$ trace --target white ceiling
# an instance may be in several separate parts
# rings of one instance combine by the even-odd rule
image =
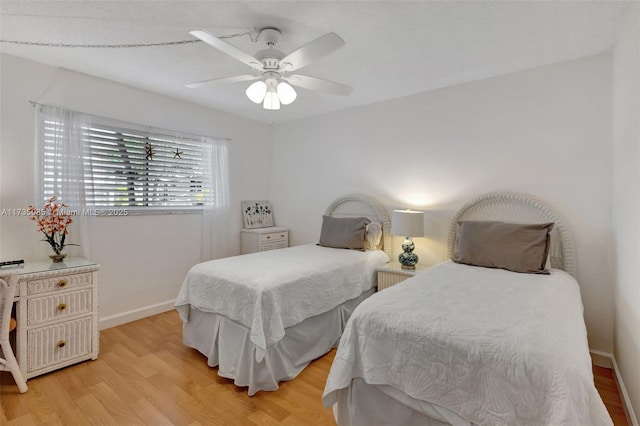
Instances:
[[[185,83],[252,72],[247,66],[201,42],[174,46],[114,49],[45,47],[0,42],[0,51],[47,64],[63,67],[182,99],[263,122],[281,122],[405,96],[464,82],[600,53],[612,49],[617,25],[629,8],[627,2],[553,1],[532,2],[526,1],[495,2],[475,1],[321,1],[231,1],[19,1],[1,0],[0,5],[0,39],[35,42],[84,44],[150,43],[194,39],[187,32],[194,29],[204,29],[217,36],[239,33],[255,28],[278,27],[283,33],[278,48],[287,53],[328,32],[335,32],[347,42],[345,46],[299,72],[335,81],[355,87],[348,98],[298,89],[298,100],[272,113],[249,101],[243,92],[250,83],[209,86],[197,89],[185,88]],[[254,44],[247,35],[226,41],[251,54],[263,48],[262,43]]]

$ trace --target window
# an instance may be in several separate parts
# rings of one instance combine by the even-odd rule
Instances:
[[[215,206],[216,200],[214,176],[212,156],[215,144],[223,143],[226,164],[226,145],[218,139],[143,127],[133,124],[67,111],[61,115],[59,109],[41,106],[39,117],[40,138],[42,158],[42,196],[45,200],[69,190],[62,190],[61,186],[75,184],[83,194],[84,205],[89,208],[125,208],[129,211],[141,213],[194,210]],[[67,165],[69,161],[82,161],[81,167],[77,167],[75,173],[69,171],[75,168]],[[75,152],[67,146],[74,140],[77,147]],[[57,110],[55,114],[46,112],[50,109]]]

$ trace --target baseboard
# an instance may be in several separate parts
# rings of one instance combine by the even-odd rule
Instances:
[[[627,391],[615,358],[613,354],[601,351],[594,350],[590,350],[592,358],[594,364],[600,366],[613,369],[615,375],[616,381],[623,405],[623,408],[631,426],[639,426],[638,421],[632,406],[629,395]],[[609,366],[605,365],[601,365],[600,362],[605,362],[607,358]]]
[[[592,358],[592,364],[597,366],[606,368],[611,369],[613,368],[613,361],[612,363],[613,356],[612,354],[600,351],[594,350],[590,350],[591,360]]]
[[[172,310],[174,307],[175,300],[172,300],[136,309],[110,316],[102,318],[99,321],[98,326],[100,330],[106,329],[154,315]]]

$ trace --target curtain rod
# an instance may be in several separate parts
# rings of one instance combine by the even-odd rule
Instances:
[[[38,103],[37,101],[27,100],[33,107],[42,106],[50,106],[81,114],[85,114],[98,119],[117,121],[124,123],[130,124],[135,126],[139,126],[146,127],[155,131],[161,136],[174,137],[178,136],[170,132],[177,132],[181,133],[186,136],[189,136],[203,138],[213,138],[226,141],[232,141],[232,139],[223,137],[213,136],[208,136],[182,131],[161,128],[142,124],[134,123],[123,120],[115,119],[96,115],[60,107]],[[168,134],[165,134],[159,132],[164,132]]]

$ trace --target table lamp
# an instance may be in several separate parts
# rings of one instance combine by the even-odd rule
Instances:
[[[418,262],[418,256],[413,253],[415,246],[411,237],[420,237],[424,236],[424,212],[407,209],[408,210],[393,210],[392,219],[391,234],[406,237],[402,244],[403,253],[399,255],[398,259],[403,269],[415,269],[415,266]]]

